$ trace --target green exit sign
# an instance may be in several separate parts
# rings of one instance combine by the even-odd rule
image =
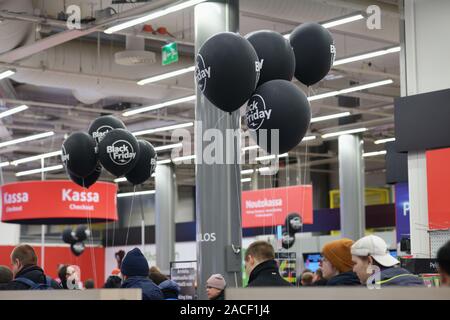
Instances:
[[[173,42],[162,47],[162,64],[163,66],[178,62],[179,58],[177,43]]]

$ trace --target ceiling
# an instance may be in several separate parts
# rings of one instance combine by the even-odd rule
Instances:
[[[59,150],[64,138],[72,132],[87,129],[91,121],[101,114],[114,114],[121,118],[131,131],[153,128],[192,121],[195,117],[193,101],[129,117],[122,117],[123,109],[149,105],[194,94],[194,81],[191,73],[143,86],[136,85],[137,80],[193,65],[194,13],[192,8],[168,15],[149,22],[154,29],[165,27],[172,36],[152,34],[132,29],[110,35],[103,33],[104,26],[114,24],[117,18],[100,18],[85,26],[89,31],[66,30],[57,17],[64,8],[59,1],[15,1],[14,5],[23,6],[19,11],[10,1],[0,2],[0,15],[4,22],[0,24],[0,38],[3,43],[17,43],[14,47],[0,46],[0,70],[13,68],[18,72],[10,78],[0,81],[0,111],[22,104],[29,105],[28,110],[0,120],[0,142],[48,131],[54,131],[55,135],[49,138],[0,148],[0,162],[11,161],[38,154]],[[303,22],[323,22],[365,10],[369,4],[377,4],[382,9],[381,30],[369,30],[364,19],[330,29],[336,44],[338,59],[398,45],[400,20],[397,1],[283,0],[240,0],[240,33],[244,35],[255,30],[266,29],[287,33]],[[393,99],[400,95],[400,79],[399,54],[395,53],[334,67],[327,78],[309,90],[294,82],[309,95],[347,88],[352,85],[392,79],[392,84],[345,95],[356,99],[329,98],[311,102],[313,118],[349,110],[357,116],[354,123],[344,124],[337,119],[311,124],[310,133],[319,136],[323,133],[362,127],[370,129],[364,133],[365,151],[383,150],[383,146],[372,144],[375,139],[393,136]],[[125,50],[125,37],[128,33],[145,39],[146,50],[155,52],[157,63],[136,67],[118,66],[114,61],[114,53]],[[110,6],[123,17],[141,14],[171,0],[156,0],[143,3],[111,5],[111,0],[74,1],[70,2],[81,6],[83,18],[93,17],[96,10]],[[301,156],[309,171],[320,170],[316,168],[317,158],[323,158],[319,164],[335,164],[337,153],[327,142],[325,151],[315,152],[315,163],[310,158],[311,147],[324,145],[324,141],[319,138],[310,142],[301,144],[289,154],[294,160]],[[177,64],[162,67],[160,63],[161,45],[173,41],[178,41],[181,57]],[[15,166],[2,167],[4,181],[16,180],[15,172],[39,168],[39,160]],[[193,165],[181,165],[176,168],[178,184],[195,185]],[[366,173],[381,173],[384,169],[384,156],[366,158]],[[156,146],[172,143],[170,131],[144,136]],[[66,174],[62,170],[46,173],[46,179],[63,178]],[[59,157],[45,159],[45,166],[60,164]],[[337,174],[336,166],[331,165],[326,174]],[[161,152],[159,159],[169,158],[170,152]],[[18,179],[40,179],[39,174]],[[113,176],[103,173],[103,179],[111,180]],[[18,35],[20,29],[26,30],[25,35]],[[123,190],[128,188],[126,183],[120,185]],[[149,180],[149,189],[155,183]]]

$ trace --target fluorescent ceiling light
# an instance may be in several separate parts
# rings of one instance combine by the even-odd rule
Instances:
[[[285,154],[281,154],[277,156],[278,155],[270,155],[258,157],[255,158],[256,161],[262,161],[266,160],[275,159],[275,157],[281,158],[289,156],[288,155],[288,153],[283,153]]]
[[[168,164],[172,162],[172,160],[170,159],[163,159],[165,160],[161,160],[157,161],[157,165]]]
[[[189,1],[184,1],[174,5],[170,5],[149,14],[143,16],[114,26],[109,28],[104,31],[105,33],[109,34],[125,29],[135,26],[166,15],[174,12],[179,11],[206,1],[207,0],[187,0]]]
[[[178,143],[174,144],[166,145],[156,147],[154,148],[156,152],[160,151],[172,149],[180,147],[182,147],[182,143]]]
[[[5,167],[10,165],[10,162],[1,162],[0,164],[0,168]]]
[[[28,106],[24,105],[22,105],[20,106],[6,110],[6,111],[0,113],[0,119],[5,117],[28,109]]]
[[[155,133],[160,132],[168,131],[183,128],[190,127],[194,125],[193,121],[188,123],[186,123],[173,125],[157,128],[149,129],[136,132],[132,133],[136,136],[151,134]]]
[[[124,193],[118,193],[117,196],[118,198],[125,197],[135,196],[142,195],[147,195],[154,194],[157,192],[154,190],[149,190],[147,191],[132,192]]]
[[[116,183],[125,182],[128,180],[124,177],[122,177],[114,179],[115,184]]]
[[[256,170],[259,172],[263,172],[269,171],[273,170],[269,167],[263,167]]]
[[[309,141],[314,140],[318,137],[315,136],[305,136],[302,140],[301,142]]]
[[[243,152],[251,150],[259,149],[260,147],[257,145],[253,145],[251,146],[250,146],[242,148],[242,150]]]
[[[195,66],[191,66],[191,67],[181,69],[159,75],[150,77],[139,81],[138,80],[137,84],[142,86],[143,85],[156,82],[174,77],[187,73],[195,71]]]
[[[359,14],[352,14],[354,15],[344,17],[330,21],[325,22],[321,24],[324,28],[331,28],[336,26],[341,25],[348,23],[349,23],[363,19],[364,19],[364,16],[362,14],[358,13]],[[287,39],[289,39],[290,35],[291,34],[286,34],[283,36]]]
[[[241,175],[253,174],[254,170],[252,169],[249,169],[245,170],[241,170]]]
[[[389,138],[381,139],[374,141],[374,144],[383,144],[388,142],[392,142],[396,141],[396,139],[394,136],[393,138]]]
[[[25,137],[13,140],[2,142],[0,142],[0,148],[3,147],[12,145],[24,142],[26,142],[43,138],[44,138],[55,135],[54,134],[54,132],[50,131],[51,132],[46,132],[38,134]]]
[[[50,171],[54,171],[63,169],[63,165],[54,165],[56,166],[52,166],[44,168],[36,169],[25,171],[20,172],[16,173],[17,178],[18,177],[22,176],[29,175],[46,172]]]
[[[383,151],[369,152],[365,153],[364,152],[363,157],[370,157],[375,156],[384,155],[388,152],[385,150],[381,150]]]
[[[60,150],[58,151],[56,151],[48,153],[38,155],[24,158],[16,160],[11,162],[12,165],[16,165],[16,166],[20,164],[34,161],[52,157],[62,155],[62,151]]]
[[[15,72],[14,70],[7,70],[5,71],[0,73],[0,80],[7,78],[16,73]]]
[[[335,96],[348,93],[359,91],[371,88],[385,85],[394,83],[392,79],[386,79],[388,80],[384,80],[357,86],[351,87],[344,89],[325,93],[312,96],[308,97],[308,101],[313,101],[326,98]]]
[[[122,115],[126,117],[146,112],[155,110],[169,106],[170,106],[187,102],[192,101],[196,99],[196,95],[192,95],[190,96],[168,101],[154,105],[140,108],[124,112]]]
[[[344,112],[340,113],[323,116],[311,118],[311,123],[314,123],[328,120],[333,119],[350,116],[352,114],[349,112]]]
[[[252,179],[250,178],[243,178],[242,180],[241,178],[241,183],[250,182],[251,182]]]
[[[388,54],[398,52],[402,49],[401,48],[400,46],[390,48],[381,50],[379,50],[363,54],[357,55],[350,57],[337,60],[334,62],[333,66],[336,66],[344,64],[363,60]]]
[[[341,131],[339,132],[329,133],[322,135],[322,138],[327,138],[334,137],[346,134],[352,134],[364,132],[368,130],[367,128],[360,128],[356,129],[353,129]]]
[[[362,14],[358,13],[353,15],[337,19],[327,22],[321,24],[325,28],[330,28],[345,24],[364,19],[364,17]]]
[[[188,155],[190,156],[184,156],[172,159],[173,162],[179,162],[184,161],[196,159],[194,158],[197,156],[193,155]]]

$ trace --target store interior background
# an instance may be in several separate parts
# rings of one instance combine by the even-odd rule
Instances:
[[[30,110],[0,120],[0,138],[4,141],[46,131],[54,131],[55,135],[49,138],[0,149],[0,163],[59,150],[64,138],[72,132],[86,129],[94,118],[106,114],[118,115],[131,131],[136,131],[195,121],[194,101],[183,103],[130,117],[123,117],[122,113],[128,109],[162,102],[195,94],[195,85],[192,73],[142,86],[136,83],[140,79],[192,66],[194,62],[194,9],[190,8],[152,21],[153,29],[165,27],[171,35],[129,30],[110,35],[97,31],[79,38],[68,32],[56,42],[33,46],[47,36],[62,33],[63,28],[56,19],[66,1],[0,1],[0,62],[0,69],[15,68],[18,73],[0,81],[1,106],[27,104]],[[365,127],[371,129],[363,133],[364,153],[384,151],[386,147],[373,141],[394,137],[394,98],[401,96],[401,54],[397,52],[377,57],[335,66],[325,79],[311,89],[311,95],[392,78],[392,84],[311,102],[312,117],[317,117],[343,112],[351,112],[350,116],[310,124],[308,135],[316,135],[316,140],[303,142],[289,153],[289,157],[280,159],[280,173],[271,177],[255,174],[243,177],[252,181],[242,183],[242,191],[302,184],[313,184],[313,210],[331,209],[330,191],[339,189],[338,139],[321,139],[323,133]],[[240,33],[244,35],[255,30],[267,29],[286,34],[303,22],[324,22],[366,10],[369,1],[260,0],[240,0]],[[118,223],[93,225],[93,243],[97,248],[95,252],[97,286],[116,268],[115,252],[141,245],[140,232],[142,211],[146,228],[146,243],[144,251],[151,264],[156,264],[156,247],[154,243],[155,209],[155,195],[137,196],[133,212],[129,212],[131,198],[118,198]],[[381,29],[369,30],[364,19],[331,28],[337,51],[336,60],[401,45],[401,18],[398,0],[370,1],[381,9]],[[175,259],[181,261],[196,260],[195,209],[195,168],[193,164],[175,165],[177,196],[175,221],[177,225]],[[398,249],[395,228],[395,199],[393,186],[386,183],[385,154],[364,157],[366,188],[376,189],[372,198],[366,198],[371,205],[379,205],[382,218],[365,231],[379,235],[394,249]],[[51,275],[57,274],[52,255],[68,257],[66,263],[78,263],[92,277],[92,251],[88,250],[79,258],[72,257],[67,245],[62,243],[61,232],[67,226],[48,226],[46,233],[46,267]],[[5,224],[0,222],[0,253],[2,265],[12,246],[23,242],[41,245],[41,226]],[[296,234],[297,240],[291,250],[301,254],[319,252],[324,243],[340,237],[338,229],[318,226],[316,230]],[[140,39],[145,39],[145,50],[155,53],[155,62],[145,66],[123,66],[116,63],[114,54],[126,50],[126,42],[134,39],[133,32]],[[112,4],[111,0],[72,1],[70,3],[81,6],[83,18],[90,18],[98,10],[109,6],[121,13],[146,4]],[[41,179],[40,174],[18,177],[15,173],[41,167],[38,161],[2,167],[2,183]],[[161,45],[176,40],[181,58],[176,64],[161,67]],[[243,248],[256,239],[269,238],[275,243],[272,226],[261,230],[244,230]],[[170,130],[143,136],[157,146],[172,144]],[[45,180],[68,178],[62,169],[45,173]],[[30,22],[33,15],[44,12],[51,18],[44,24]],[[45,167],[62,164],[59,156],[45,159]],[[131,192],[134,188],[126,182],[118,182],[119,192]],[[10,20],[2,10],[21,13],[21,20]],[[142,187],[146,190],[155,190],[155,181],[153,177]],[[127,245],[120,236],[129,226],[131,235]],[[169,159],[171,150],[158,152],[159,159]],[[113,181],[114,177],[104,171],[101,181]],[[111,238],[113,226],[117,237],[114,244]],[[444,89],[450,87],[447,79],[447,84],[440,82]],[[258,167],[245,165],[242,170]],[[10,52],[20,53],[17,59]],[[299,82],[294,83],[308,92]],[[66,247],[65,253],[57,250]]]

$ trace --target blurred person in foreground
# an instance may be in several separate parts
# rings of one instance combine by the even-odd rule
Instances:
[[[179,285],[175,282],[171,280],[163,274],[162,273],[157,267],[154,266],[150,268],[149,277],[161,290],[164,296],[164,300],[178,300],[179,292],[180,294],[180,289]]]
[[[448,241],[445,245],[440,248],[437,254],[438,269],[441,277],[441,286],[443,286],[450,287],[450,241]]]

